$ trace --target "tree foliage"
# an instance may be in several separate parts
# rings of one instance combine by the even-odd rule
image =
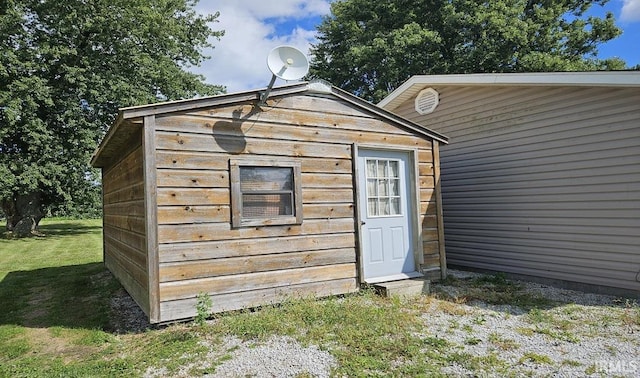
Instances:
[[[203,62],[202,48],[210,46],[209,39],[222,37],[223,31],[213,31],[208,24],[215,21],[218,14],[205,17],[196,14],[193,9],[196,0],[6,0],[0,3],[0,201],[10,229],[26,217],[34,218],[37,226],[38,214],[54,209],[72,212],[77,201],[95,209],[99,183],[87,163],[99,140],[116,116],[118,107],[218,93],[224,88],[203,83],[203,77],[187,72],[186,68]],[[23,214],[24,204],[31,204],[34,214]]]
[[[593,5],[604,5],[608,0],[589,1],[585,0],[552,1],[548,0],[504,0],[486,1],[464,0],[339,0],[331,4],[331,15],[325,17],[318,27],[318,42],[312,48],[311,76],[323,78],[342,88],[372,101],[378,101],[413,75],[424,74],[565,71],[579,71],[624,68],[625,63],[617,59],[599,60],[597,46],[618,36],[622,32],[615,26],[613,14],[609,13],[603,18],[587,16],[586,11]]]

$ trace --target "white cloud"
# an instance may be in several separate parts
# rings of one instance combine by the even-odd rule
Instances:
[[[629,22],[640,21],[640,0],[623,0],[623,5],[621,11],[620,20],[622,21]]]
[[[214,30],[225,30],[225,34],[220,41],[213,40],[214,50],[204,52],[212,58],[203,63],[201,67],[192,67],[191,71],[204,75],[209,83],[226,85],[228,93],[265,87],[269,82],[271,74],[266,65],[266,56],[272,48],[284,44],[295,46],[307,54],[311,44],[315,39],[315,29],[308,30],[301,26],[299,21],[312,17],[318,17],[329,13],[329,0],[222,0],[213,2],[203,1],[197,5],[196,10],[202,13],[213,13],[220,11],[218,22],[211,25]],[[275,26],[280,23],[286,23],[286,27],[279,31]]]

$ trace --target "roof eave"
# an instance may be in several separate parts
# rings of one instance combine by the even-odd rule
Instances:
[[[160,103],[137,106],[120,109],[125,119],[142,117],[149,115],[163,114],[214,106],[218,106],[250,101],[260,100],[260,96],[267,88],[254,90],[192,99],[187,99]],[[273,88],[269,97],[291,94],[307,90],[307,82],[302,82]]]
[[[413,95],[426,86],[442,85],[453,86],[557,86],[620,87],[640,87],[640,71],[595,71],[593,72],[547,72],[525,73],[498,73],[427,75],[415,75],[410,78],[376,105],[392,111],[407,100],[405,93]]]
[[[109,142],[113,136],[121,126],[124,120],[123,113],[122,111],[119,111],[116,119],[114,123],[107,131],[107,132],[94,152],[90,161],[91,167],[98,168],[104,165],[99,163],[99,160],[104,148]]]

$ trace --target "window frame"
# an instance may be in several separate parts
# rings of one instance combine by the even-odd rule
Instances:
[[[302,206],[301,171],[301,165],[299,161],[291,160],[267,160],[259,159],[243,158],[241,159],[230,159],[230,183],[231,205],[231,218],[233,228],[257,226],[282,225],[302,224],[303,219]],[[243,192],[241,191],[240,174],[240,168],[245,167],[268,168],[292,168],[292,175],[293,215],[276,216],[255,218],[249,217],[243,217]],[[275,190],[273,194],[278,194]]]

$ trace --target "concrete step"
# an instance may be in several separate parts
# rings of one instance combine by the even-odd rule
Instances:
[[[393,297],[397,296],[408,297],[413,297],[429,293],[430,285],[430,281],[423,278],[414,278],[410,279],[377,283],[373,285],[376,291],[381,295],[385,297]]]

